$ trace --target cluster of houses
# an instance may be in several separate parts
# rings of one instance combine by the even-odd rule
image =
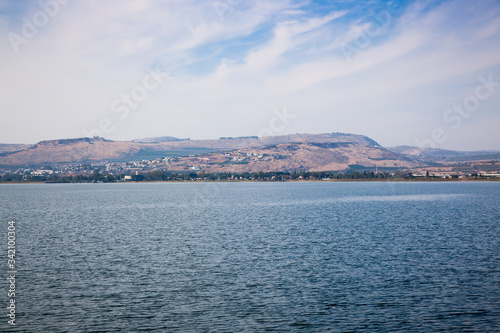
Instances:
[[[8,174],[21,176],[46,177],[81,175],[89,175],[96,172],[121,177],[124,181],[133,180],[133,176],[144,172],[155,171],[197,172],[201,171],[215,172],[223,166],[281,159],[287,157],[276,154],[264,154],[256,150],[247,150],[246,152],[238,151],[231,151],[211,153],[197,156],[193,155],[187,156],[172,156],[148,160],[134,161],[112,161],[42,166],[36,168],[28,167],[0,169],[0,176]],[[486,177],[500,177],[500,169],[495,167],[500,166],[491,162],[483,162],[475,161],[473,167],[478,172],[458,172],[450,165],[442,165],[438,167],[422,167],[412,170],[413,177],[423,177],[430,176],[446,178],[466,178],[473,177],[479,174]]]

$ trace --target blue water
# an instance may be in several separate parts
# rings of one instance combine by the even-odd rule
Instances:
[[[0,315],[0,332],[135,332],[146,331],[169,332],[450,332],[500,332],[500,182],[436,183],[326,183],[201,183],[0,185],[0,231],[4,240],[1,246],[0,297],[5,314]],[[16,328],[7,325],[7,221],[13,217],[17,222]]]

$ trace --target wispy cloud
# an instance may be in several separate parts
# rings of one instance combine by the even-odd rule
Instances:
[[[464,0],[435,2],[413,1],[392,11],[395,5],[381,1],[362,2],[337,2],[333,5],[319,2],[283,0],[271,1],[229,1],[222,16],[212,1],[194,1],[115,0],[103,2],[69,2],[27,43],[19,46],[19,53],[14,53],[7,37],[0,41],[2,99],[0,105],[4,120],[0,125],[0,142],[31,142],[49,138],[82,136],[82,129],[91,127],[109,114],[111,101],[139,83],[149,65],[161,63],[168,73],[166,81],[148,97],[131,117],[117,125],[110,139],[132,139],[143,136],[164,135],[199,138],[238,135],[255,135],[266,122],[273,107],[286,105],[298,117],[289,132],[308,132],[347,131],[370,135],[384,144],[413,144],[414,138],[440,124],[442,111],[455,99],[460,100],[477,81],[477,76],[492,73],[500,81],[500,4],[494,0],[472,3]],[[498,119],[498,97],[493,96],[461,130],[464,135],[445,142],[448,148],[492,148],[500,137],[489,125],[492,119]],[[0,0],[0,34],[5,36],[13,32],[22,36],[23,17],[29,20],[40,9],[37,1],[25,2],[25,8],[14,1]],[[483,122],[488,139],[479,139],[477,122]],[[356,49],[348,62],[342,48],[347,44]]]

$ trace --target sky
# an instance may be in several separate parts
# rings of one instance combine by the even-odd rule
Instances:
[[[500,149],[500,0],[413,1],[293,0],[118,0],[96,1],[57,0],[0,0],[0,143],[34,143],[43,140],[97,136],[112,140],[128,140],[159,136],[199,139],[215,139],[220,137],[284,135],[294,133],[319,133],[340,132],[367,135],[384,146],[407,145],[462,150]]]

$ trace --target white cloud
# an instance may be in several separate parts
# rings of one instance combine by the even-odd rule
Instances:
[[[81,136],[83,128],[89,130],[110,114],[111,101],[141,82],[149,65],[161,62],[169,73],[168,79],[131,113],[130,117],[116,124],[116,130],[107,136],[114,140],[160,135],[200,138],[233,135],[256,135],[267,122],[273,107],[286,106],[298,116],[287,130],[291,132],[308,132],[347,131],[370,135],[385,144],[412,144],[416,136],[439,124],[443,110],[452,99],[459,99],[477,80],[477,76],[500,70],[500,6],[493,1],[472,4],[466,1],[451,1],[437,7],[430,2],[416,2],[370,39],[369,45],[359,49],[348,63],[339,46],[352,43],[365,32],[376,27],[373,20],[344,9],[311,14],[306,3],[297,4],[287,0],[226,2],[233,5],[220,16],[212,1],[114,1],[101,2],[71,2],[15,55],[5,39],[0,41],[1,72],[0,87],[3,93],[0,104],[4,120],[0,125],[0,142],[32,142],[49,138]],[[0,34],[21,30],[10,20],[0,20]],[[479,126],[464,127],[463,136],[477,141],[478,147],[484,144],[473,133]],[[458,138],[445,143],[452,148],[459,148]],[[498,104],[491,102],[485,108],[498,108]]]

